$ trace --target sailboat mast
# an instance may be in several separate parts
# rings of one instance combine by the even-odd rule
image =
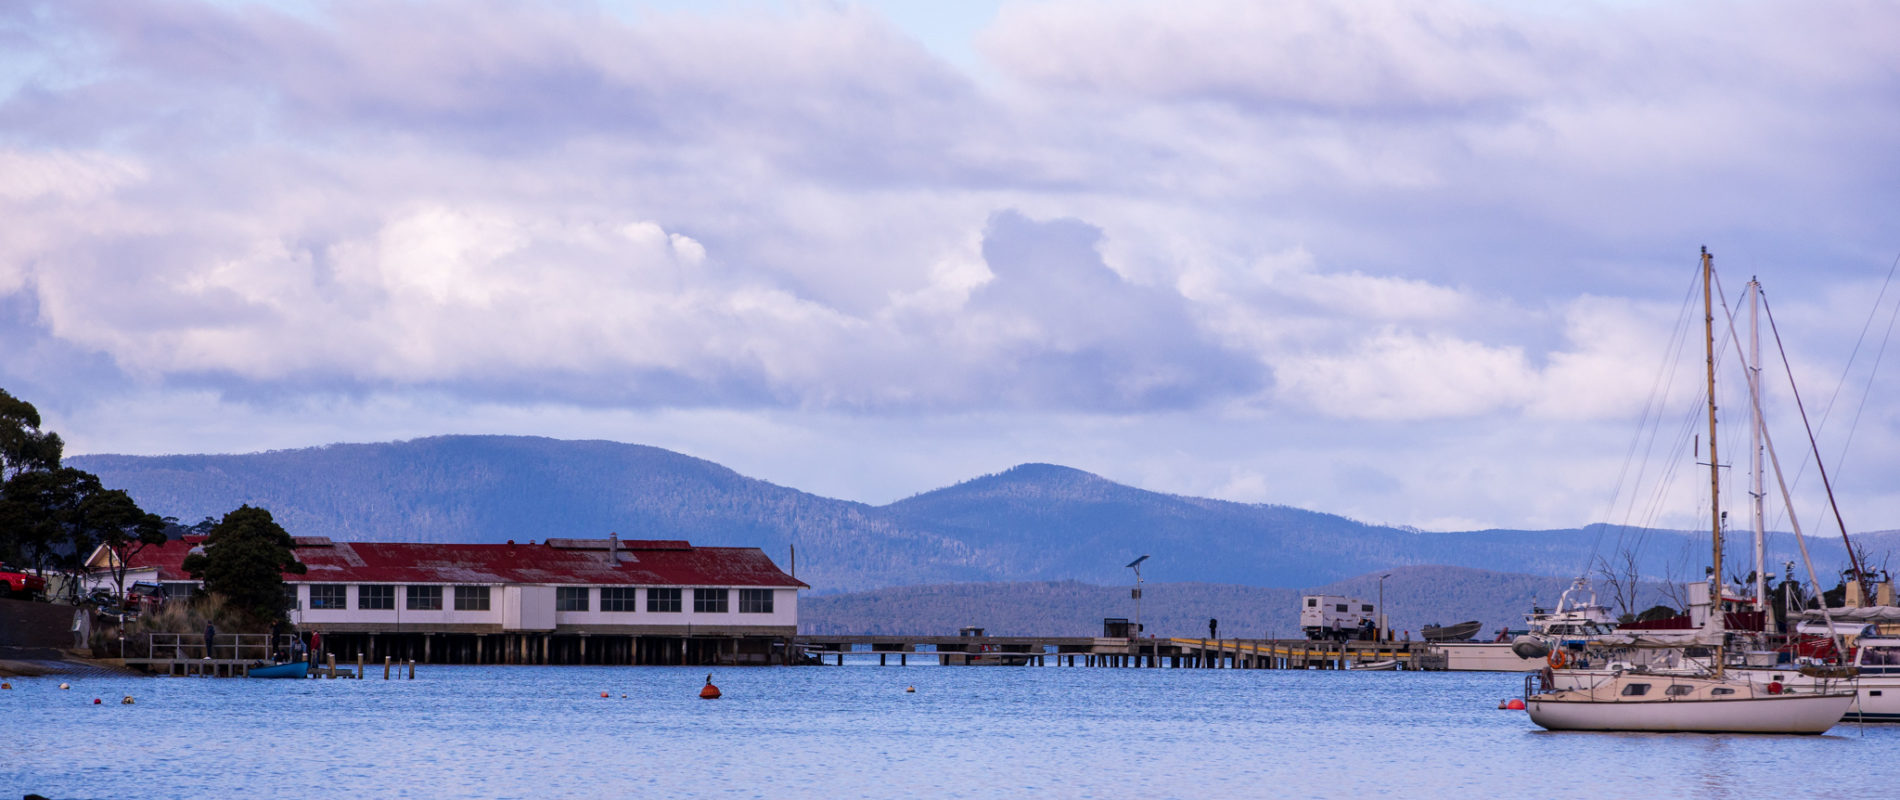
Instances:
[[[1712,285],[1712,258],[1704,246],[1701,253],[1703,273],[1705,308],[1705,338],[1710,456],[1712,535],[1712,558],[1709,581],[1709,629],[1720,631],[1725,621],[1722,617],[1721,570],[1723,563],[1723,549],[1721,515],[1719,496],[1720,461],[1718,457],[1716,429],[1715,372]],[[1715,647],[1714,672],[1720,678],[1723,668],[1723,653],[1719,640]]]
[[[1751,403],[1751,431],[1752,515],[1755,561],[1755,601],[1757,610],[1766,613],[1768,608],[1765,563],[1765,532],[1762,428],[1764,424],[1760,403]],[[1759,398],[1761,363],[1759,328],[1760,283],[1752,278],[1747,287],[1750,307],[1751,353],[1747,376],[1751,384],[1751,396]]]

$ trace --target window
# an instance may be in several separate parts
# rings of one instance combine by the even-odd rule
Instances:
[[[388,585],[358,585],[358,608],[362,610],[393,610],[395,606],[395,587]]]
[[[600,607],[602,612],[637,612],[637,588],[604,587],[600,589]]]
[[[1646,695],[1651,685],[1644,683],[1632,683],[1624,686],[1621,694],[1624,696],[1639,696]]]
[[[406,591],[406,609],[411,610],[438,611],[443,609],[442,598],[442,586],[407,586]]]
[[[298,610],[302,608],[296,586],[286,585],[284,589],[285,603],[287,610]],[[172,591],[172,587],[183,586],[191,588],[189,584],[167,584],[167,594],[169,599],[188,599],[193,595],[188,591],[182,594],[176,594]]]
[[[556,604],[557,611],[589,611],[589,589],[585,587],[557,587]]]
[[[1676,697],[1691,694],[1694,690],[1693,686],[1685,685],[1671,685],[1665,689],[1665,696]]]
[[[347,609],[347,586],[337,584],[312,584],[310,588],[310,608],[314,610],[321,609]]]
[[[1317,607],[1317,598],[1308,598],[1306,602],[1306,606],[1310,608]]]
[[[740,589],[739,613],[772,613],[774,609],[773,598],[773,589]]]
[[[651,612],[680,612],[682,608],[682,590],[678,588],[649,588],[647,592],[647,598],[646,611]]]
[[[1732,695],[1736,693],[1734,688],[1718,687],[1711,690],[1711,695]]]
[[[1337,612],[1343,613],[1348,611],[1348,604],[1336,604],[1335,607]]]
[[[167,583],[163,584],[165,595],[168,600],[189,600],[197,590],[197,585],[192,583],[184,583]],[[299,607],[294,586],[285,586],[289,600],[289,607],[294,609]]]
[[[1363,613],[1370,613],[1374,610],[1372,604],[1362,604],[1361,609]]]
[[[488,586],[457,586],[455,590],[455,611],[485,611],[490,610],[490,592]]]
[[[728,613],[729,589],[694,589],[694,612],[699,613]]]

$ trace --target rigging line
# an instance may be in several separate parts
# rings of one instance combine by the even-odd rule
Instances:
[[[1855,578],[1858,583],[1863,572],[1857,555],[1849,538],[1818,450],[1818,445],[1811,427],[1807,429],[1815,462],[1832,510],[1841,532],[1842,541],[1850,559],[1850,564],[1855,572]],[[1766,293],[1762,297],[1764,315],[1768,318],[1775,342],[1789,380],[1792,395],[1805,427],[1808,423],[1806,413],[1788,361]]]
[[[1693,273],[1684,290],[1677,319],[1654,376],[1636,430],[1632,436],[1611,494],[1604,525],[1593,538],[1585,570],[1597,560],[1604,531],[1610,520],[1615,519],[1619,498],[1624,497],[1625,486],[1640,487],[1648,470],[1649,461],[1662,427],[1662,409],[1667,406],[1668,387],[1674,384],[1673,376],[1680,364],[1682,350],[1686,345],[1695,292],[1699,279],[1699,269]],[[1627,548],[1633,552],[1640,551],[1646,532],[1639,530],[1631,534],[1630,523],[1636,512],[1637,492],[1632,488],[1620,524],[1616,526],[1616,552],[1624,552],[1627,537],[1634,535],[1635,542]],[[1631,463],[1639,463],[1635,480],[1628,479]],[[1635,462],[1639,447],[1643,453],[1643,461]]]
[[[1854,347],[1850,352],[1850,356],[1821,416],[1821,422],[1816,431],[1824,431],[1836,401],[1868,332],[1895,274],[1895,270],[1900,268],[1900,257],[1897,257],[1885,279]]]
[[[1791,493],[1780,465],[1772,437],[1766,426],[1761,426],[1761,432],[1763,444],[1779,488],[1792,530],[1810,580],[1818,596],[1823,592],[1814,568],[1799,521],[1796,517]],[[1821,602],[1819,610],[1837,648],[1837,652],[1846,652],[1845,642],[1841,632],[1837,630],[1825,602]],[[1750,398],[1754,412],[1758,417],[1761,413],[1761,381],[1750,381]],[[1783,357],[1784,368],[1788,371],[1792,390],[1792,373],[1785,356],[1785,349],[1780,348],[1780,340],[1777,332],[1774,337]],[[1747,359],[1741,352],[1741,345],[1738,337],[1732,336],[1738,357],[1746,365]],[[1761,295],[1764,313],[1768,313],[1771,329],[1776,329],[1765,296]],[[1734,322],[1732,315],[1728,321],[1732,332]],[[1851,545],[1847,548],[1851,558],[1853,552]],[[1797,408],[1801,406],[1796,392]],[[1814,441],[1810,430],[1810,443]],[[1726,310],[1726,300],[1724,296],[1724,305]],[[1844,544],[1847,539],[1843,533]],[[1831,490],[1829,496],[1832,502]]]
[[[1886,349],[1891,340],[1896,321],[1900,321],[1900,302],[1896,305],[1878,350],[1865,387],[1850,424],[1846,440],[1837,456],[1836,473],[1840,472],[1866,404],[1869,397]],[[1874,306],[1870,311],[1869,320],[1870,325],[1896,269],[1900,269],[1900,256],[1897,256],[1878,297]],[[1863,339],[1867,330],[1864,326],[1862,334]],[[1843,383],[1847,373],[1843,370]],[[1850,357],[1849,369],[1853,363]],[[1824,417],[1823,427],[1827,424]]]

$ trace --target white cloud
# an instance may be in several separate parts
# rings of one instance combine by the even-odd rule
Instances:
[[[91,397],[115,363],[120,392],[222,392],[259,403],[248,425],[278,424],[332,393],[386,398],[385,431],[410,430],[435,407],[622,409],[634,416],[754,415],[832,415],[819,433],[777,416],[789,452],[826,440],[835,466],[886,436],[925,453],[956,450],[955,468],[907,463],[916,490],[1000,466],[1012,435],[1096,470],[1174,488],[1325,506],[1389,522],[1465,519],[1487,503],[1538,519],[1574,513],[1574,496],[1535,509],[1481,464],[1503,462],[1517,443],[1430,440],[1478,421],[1516,431],[1627,418],[1645,398],[1682,258],[1703,240],[1763,273],[1807,331],[1855,334],[1870,280],[1891,258],[1890,208],[1900,199],[1900,110],[1888,39],[1900,10],[1882,3],[1529,5],[1205,1],[1174,4],[1045,3],[1005,9],[983,38],[996,80],[970,78],[867,9],[817,4],[773,14],[646,14],[630,21],[581,6],[314,3],[297,16],[263,5],[182,2],[0,6],[0,23],[24,51],[0,105],[0,332],[15,351],[81,355],[63,384],[39,361],[30,374],[67,398]],[[1460,478],[1504,484],[1496,493],[1430,484],[1398,469],[1394,500],[1361,500],[1283,460],[1226,450],[1235,427],[1260,435],[1301,428],[1405,435],[1419,464],[1437,447],[1475,448]],[[1832,378],[1830,339],[1805,345],[1804,369]],[[1142,445],[1094,450],[1059,437],[1133,437]],[[1376,458],[1302,445],[1307,462]],[[215,420],[248,400],[223,399],[200,412]],[[163,407],[188,417],[200,394]],[[841,430],[874,418],[877,436]],[[854,481],[894,483],[866,466]],[[930,425],[941,414],[983,423]]]

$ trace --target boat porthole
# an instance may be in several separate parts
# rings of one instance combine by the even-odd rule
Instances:
[[[1883,691],[1879,690],[1870,690],[1869,695],[1872,696],[1881,696]]]

